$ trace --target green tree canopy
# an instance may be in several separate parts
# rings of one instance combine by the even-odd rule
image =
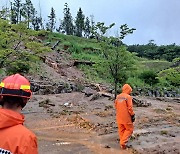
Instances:
[[[63,13],[64,13],[64,17],[62,23],[62,27],[66,34],[69,35],[73,35],[74,31],[73,19],[70,12],[70,8],[69,8],[67,3],[66,2],[64,6],[65,6]]]
[[[77,15],[75,21],[75,32],[76,36],[82,37],[82,33],[84,29],[84,21],[85,17],[81,8],[80,7],[77,13]]]
[[[56,18],[55,11],[52,6],[51,11],[51,12],[49,16],[48,17],[49,21],[46,25],[47,30],[51,31],[52,32],[55,28]]]
[[[84,28],[84,36],[87,38],[89,38],[91,30],[90,21],[88,17],[87,16],[85,21]]]

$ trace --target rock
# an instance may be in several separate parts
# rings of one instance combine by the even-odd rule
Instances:
[[[75,92],[78,91],[78,87],[74,84],[73,85],[71,82],[70,87],[74,93]]]
[[[140,100],[136,98],[133,97],[133,105],[137,107],[146,107],[151,106],[151,103],[148,103],[148,102],[144,100]]]
[[[88,97],[92,95],[98,93],[96,91],[88,87],[85,87],[82,91],[82,93],[86,93],[84,94]]]
[[[160,94],[158,90],[156,90],[155,93],[155,97],[160,97]]]
[[[179,91],[179,89],[175,89],[167,90],[165,87],[162,91],[162,89],[155,88],[157,89],[148,88],[146,88],[140,89],[142,88],[135,87],[133,90],[132,96],[142,96],[157,97],[178,97],[180,96]]]
[[[108,145],[105,145],[105,148],[112,148]]]
[[[60,83],[55,87],[57,87],[56,90],[56,94],[62,93],[63,89],[65,89],[65,87],[64,83]]]
[[[38,94],[44,95],[49,94],[54,94],[55,92],[54,91],[54,87],[51,85],[40,85],[40,91],[39,89]]]
[[[71,102],[67,102],[63,104],[65,107],[73,107],[73,104]]]
[[[63,104],[65,105],[63,106],[68,106],[69,104],[69,102],[67,102]]]
[[[148,90],[148,96],[153,97],[153,94],[151,90]]]
[[[114,95],[110,93],[101,91],[102,92],[98,92],[100,95],[106,97],[110,98],[114,98]]]
[[[36,92],[39,91],[40,87],[40,85],[34,82],[31,82],[31,88],[32,92]]]
[[[39,103],[39,107],[49,108],[49,106],[55,106],[55,104],[54,103],[50,103],[52,102],[48,99],[45,100],[40,102]]]
[[[93,101],[98,99],[102,96],[98,93],[94,94],[93,94],[90,99],[90,101]]]

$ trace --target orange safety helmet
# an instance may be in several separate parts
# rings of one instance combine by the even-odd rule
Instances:
[[[16,74],[9,76],[4,79],[0,84],[0,96],[16,96],[26,98],[30,98],[32,94],[31,90],[30,89],[30,83],[26,78],[19,74]]]

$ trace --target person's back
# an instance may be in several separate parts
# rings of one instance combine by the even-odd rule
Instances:
[[[37,146],[36,139],[35,135],[26,128],[23,125],[24,119],[23,115],[20,114],[16,112],[6,109],[0,109],[0,148],[6,150],[7,150],[15,154],[15,153],[20,154],[27,154],[31,153],[36,154],[37,152]]]
[[[132,135],[133,131],[134,128],[133,123],[135,119],[135,114],[133,110],[132,96],[131,98],[130,93],[132,92],[132,88],[127,84],[125,84],[122,88],[122,93],[117,96],[115,102],[116,113],[116,117],[118,128],[119,135],[120,139],[120,146],[122,149],[126,149],[128,140],[131,135]]]
[[[116,107],[117,111],[118,123],[123,124],[131,124],[132,122],[130,112],[134,112],[130,109],[128,108],[131,107],[129,104],[130,101],[128,100],[132,100],[132,97],[128,94],[126,93],[122,93],[118,95],[116,99],[116,101],[121,102],[122,103],[117,103],[117,106]]]
[[[29,130],[25,127],[23,125],[24,120],[24,116],[20,113],[22,109],[26,104],[31,95],[30,86],[30,85],[27,79],[18,74],[7,77],[0,85],[0,94],[1,98],[0,105],[1,103],[2,107],[0,110],[0,153],[9,154],[13,153],[14,154],[37,154],[37,140],[35,135]],[[18,81],[20,78],[20,82]],[[17,85],[19,84],[20,86]],[[25,88],[27,89],[22,89]]]

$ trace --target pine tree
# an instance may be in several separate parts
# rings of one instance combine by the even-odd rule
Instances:
[[[52,32],[55,28],[56,18],[55,11],[52,6],[51,11],[51,12],[49,16],[48,15],[49,21],[46,25],[47,30],[50,30]]]
[[[90,15],[91,20],[91,24],[90,28],[91,26],[90,30],[91,36],[90,37],[94,38],[96,34],[93,33],[96,32],[96,28],[94,19],[94,15]]]
[[[16,19],[16,23],[19,23],[21,20],[20,21],[21,17],[22,13],[21,15],[22,12],[21,11],[22,5],[21,0],[14,0],[13,6],[11,7],[13,7],[12,10],[13,10],[15,14],[14,14]]]
[[[42,26],[42,18],[40,17],[36,17],[38,16],[34,17],[32,21],[33,29],[37,31],[41,29],[39,28],[42,28],[41,24]]]
[[[78,9],[80,10],[78,10],[75,22],[76,34],[76,36],[82,37],[82,33],[84,29],[84,21],[85,17],[81,8]]]
[[[87,16],[85,21],[84,28],[84,36],[87,38],[89,38],[91,31],[90,21],[88,17]]]
[[[65,3],[65,5],[63,6],[65,6],[64,10],[63,14],[64,12],[64,18],[62,22],[62,27],[66,34],[69,35],[73,35],[74,31],[73,19],[70,12],[70,8],[69,8],[67,3]]]
[[[2,19],[7,20],[9,15],[9,8],[5,7],[2,7],[1,11],[0,9],[0,19]]]
[[[35,16],[36,12],[34,7],[31,1],[32,0],[26,0],[24,5],[23,6],[23,14],[27,22],[28,26],[29,29],[30,27],[30,21],[31,23],[34,17],[35,19]]]
[[[39,21],[40,29],[44,29],[43,20],[41,11],[41,7],[40,0],[39,1],[39,14],[40,12],[39,17],[40,20]]]
[[[11,24],[16,24],[17,22],[16,15],[15,8],[12,2],[11,3],[10,14],[10,18]]]

